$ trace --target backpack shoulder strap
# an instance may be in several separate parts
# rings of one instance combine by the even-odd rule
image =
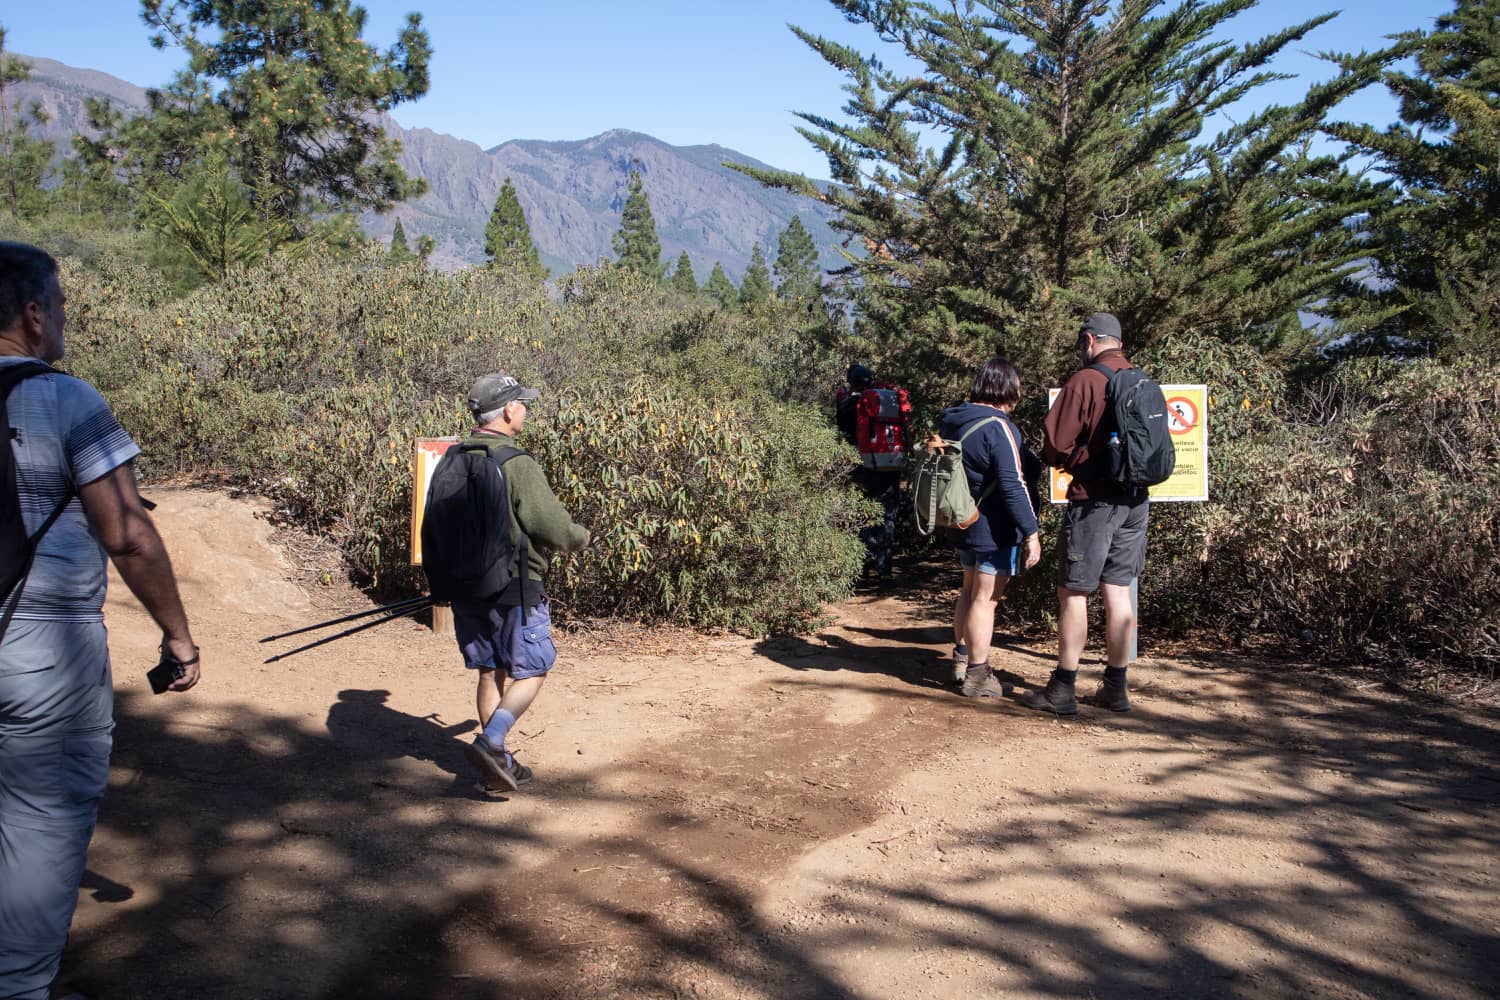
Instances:
[[[958,440],[960,448],[968,437],[982,426],[992,423],[999,423],[1002,419],[998,416],[978,418],[964,429]],[[993,481],[985,487],[975,502],[981,502],[989,496],[994,490],[996,483]]]
[[[995,416],[978,418],[965,428],[957,440],[960,445],[975,431],[984,425],[991,423],[998,422],[1001,417]]]
[[[1087,370],[1092,370],[1103,374],[1107,382],[1119,371],[1130,370],[1128,369],[1115,369],[1101,363],[1095,363],[1087,366]]]
[[[27,361],[17,364],[0,366],[0,398],[7,396],[12,388],[23,379],[36,375],[50,373],[58,373],[56,369],[40,361]]]

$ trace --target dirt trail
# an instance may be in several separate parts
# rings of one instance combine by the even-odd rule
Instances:
[[[108,608],[120,701],[115,763],[64,968],[69,981],[100,997],[1060,997],[1493,996],[1500,981],[1500,721],[1493,712],[1423,702],[1300,667],[1213,657],[1143,661],[1133,672],[1139,710],[1124,718],[1086,709],[1074,722],[962,701],[941,685],[945,629],[927,605],[890,598],[857,598],[818,636],[770,641],[689,637],[667,657],[617,647],[580,656],[577,638],[513,741],[538,780],[506,799],[477,792],[460,749],[472,730],[472,684],[449,641],[402,622],[267,667],[257,637],[335,613],[313,608],[247,503],[187,490],[154,495],[206,656],[206,681],[188,698],[152,698],[142,677],[156,644],[148,622],[117,585]],[[1044,680],[1051,648],[1008,643],[1000,658],[1020,678]]]

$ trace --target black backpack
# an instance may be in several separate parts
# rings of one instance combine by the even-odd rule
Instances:
[[[9,422],[7,403],[11,390],[22,380],[31,376],[57,372],[45,363],[32,361],[0,367],[0,454],[0,598],[8,596],[0,616],[0,641],[4,635],[19,603],[25,579],[30,571],[38,544],[73,498],[70,490],[35,533],[27,535],[22,517],[12,441],[19,435]]]
[[[462,444],[449,448],[435,469],[428,492],[421,534],[423,567],[433,599],[440,602],[461,601],[496,601],[513,604],[529,604],[523,593],[527,542],[525,535],[513,539],[511,528],[511,506],[503,465],[525,451],[505,446],[492,451],[484,445]]]
[[[1175,447],[1171,438],[1166,400],[1159,384],[1138,368],[1126,368],[1116,371],[1103,364],[1095,364],[1088,367],[1105,375],[1107,380],[1106,405],[1113,416],[1113,425],[1118,434],[1118,448],[1112,440],[1107,462],[1109,475],[1119,485],[1133,489],[1142,489],[1161,483],[1170,477],[1175,467]]]

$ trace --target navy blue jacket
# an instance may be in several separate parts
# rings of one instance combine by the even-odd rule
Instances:
[[[1029,535],[1039,530],[1030,487],[1041,473],[1041,461],[1026,447],[1019,430],[1008,415],[991,406],[967,402],[944,410],[940,417],[940,435],[947,440],[958,440],[965,430],[978,420],[995,417],[1000,419],[976,430],[963,444],[963,461],[972,495],[978,500],[987,488],[990,494],[978,502],[980,517],[965,531],[949,530],[950,540],[962,548],[981,551],[1019,545]]]

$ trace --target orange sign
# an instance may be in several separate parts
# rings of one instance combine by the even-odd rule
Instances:
[[[417,439],[414,452],[411,528],[410,544],[411,562],[412,566],[421,566],[421,528],[425,510],[425,503],[433,474],[439,461],[459,439],[455,437]]]

